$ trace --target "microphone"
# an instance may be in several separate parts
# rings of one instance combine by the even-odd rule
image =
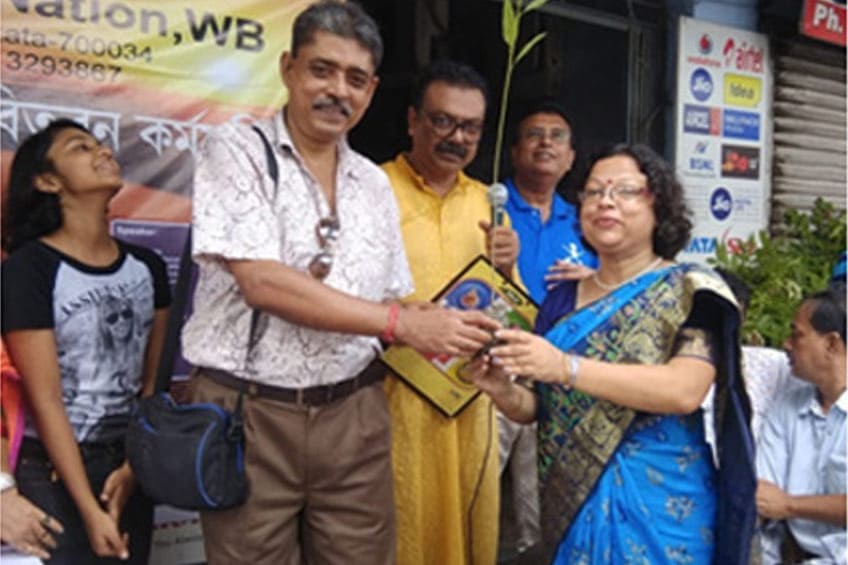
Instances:
[[[505,207],[508,197],[508,191],[505,185],[501,183],[495,183],[490,186],[487,193],[488,199],[491,206],[491,221],[492,227],[502,226],[505,222]]]

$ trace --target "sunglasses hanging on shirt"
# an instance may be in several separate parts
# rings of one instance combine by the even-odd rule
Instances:
[[[321,250],[311,260],[308,268],[311,275],[318,280],[324,280],[331,271],[333,264],[335,247],[339,237],[340,227],[338,219],[334,216],[328,216],[320,219],[316,225],[315,230],[316,234]]]

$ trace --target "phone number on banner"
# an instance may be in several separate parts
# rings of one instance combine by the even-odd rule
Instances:
[[[88,79],[100,82],[114,82],[122,71],[122,67],[117,65],[98,63],[93,63],[83,60],[74,60],[64,57],[55,57],[51,55],[40,55],[30,52],[21,52],[10,50],[4,52],[4,69],[13,72],[26,72],[46,76],[75,77],[79,79]]]
[[[9,28],[3,31],[2,38],[4,45],[4,69],[13,72],[23,72],[47,76],[73,77],[103,82],[114,82],[123,69],[118,63],[129,62],[136,64],[151,63],[153,58],[151,46],[87,36],[79,33],[59,32],[54,37],[41,33],[31,33],[26,29]],[[63,52],[57,55],[40,52],[44,49],[57,50]],[[94,56],[101,61],[85,60]]]

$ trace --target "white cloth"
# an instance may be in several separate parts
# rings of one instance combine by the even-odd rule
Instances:
[[[848,409],[848,392],[844,392],[826,414],[822,411],[814,385],[807,384],[780,394],[766,417],[757,451],[757,478],[770,481],[791,495],[817,495],[844,494],[846,490],[846,413]],[[822,522],[800,519],[788,519],[787,523],[799,546],[806,551],[826,560],[817,562],[846,564],[846,528]],[[780,546],[781,540],[779,523],[767,523],[762,532],[762,565],[772,565],[780,562]]]
[[[510,478],[511,489],[503,489],[504,494],[510,497],[513,511],[515,537],[507,541],[512,547],[503,548],[508,556],[514,551],[522,553],[541,542],[537,444],[537,426],[535,422],[531,424],[522,424],[511,421],[499,411],[496,411],[499,433],[499,448],[501,481],[507,473]],[[502,533],[502,545],[505,540]]]
[[[742,346],[742,373],[752,410],[751,430],[755,441],[759,438],[764,417],[771,409],[776,397],[786,391],[805,384],[793,376],[788,357],[784,351],[768,347],[750,346]],[[718,464],[716,440],[713,424],[713,408],[714,387],[712,385],[702,405],[704,419],[705,439],[713,450],[714,462]]]
[[[291,324],[276,316],[262,316],[257,343],[251,356],[250,371],[246,370],[246,351],[252,313],[227,266],[225,260],[271,260],[308,273],[308,265],[321,248],[315,229],[320,218],[329,216],[329,206],[318,184],[298,154],[284,125],[281,112],[273,118],[258,123],[274,148],[279,168],[279,182],[276,190],[269,174],[265,149],[257,133],[248,124],[227,124],[216,129],[209,137],[198,158],[194,182],[193,219],[193,255],[200,267],[193,312],[183,331],[184,356],[195,365],[226,370],[241,377],[272,385],[299,388],[333,383],[354,376],[367,365],[380,345],[376,338],[314,330]],[[337,145],[336,207],[340,225],[339,239],[335,246],[334,264],[324,283],[340,291],[372,301],[401,298],[414,289],[400,233],[398,207],[384,171],[342,142]],[[319,307],[332,308],[330,303]]]

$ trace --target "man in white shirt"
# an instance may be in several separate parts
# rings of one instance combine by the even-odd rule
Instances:
[[[394,563],[395,537],[388,409],[380,380],[386,371],[374,362],[380,341],[405,343],[421,351],[467,356],[480,348],[498,325],[479,312],[460,312],[419,305],[402,306],[396,301],[413,290],[399,225],[397,205],[385,174],[374,164],[348,147],[345,134],[362,118],[376,87],[382,44],[375,22],[356,4],[324,0],[309,7],[295,19],[291,51],[283,53],[279,68],[290,97],[283,111],[257,125],[262,134],[247,125],[225,125],[210,136],[198,159],[193,189],[194,257],[201,268],[192,315],[183,331],[184,356],[198,368],[192,380],[192,399],[234,408],[240,390],[244,390],[245,466],[250,491],[246,503],[230,510],[200,513],[209,564]]]
[[[795,375],[810,385],[789,389],[777,399],[772,410],[767,414],[758,444],[757,459],[758,486],[756,498],[758,512],[764,520],[762,536],[762,561],[764,565],[783,563],[846,563],[846,414],[848,410],[848,394],[846,390],[846,321],[844,292],[823,291],[806,298],[799,307],[792,325],[792,333],[785,345]]]

